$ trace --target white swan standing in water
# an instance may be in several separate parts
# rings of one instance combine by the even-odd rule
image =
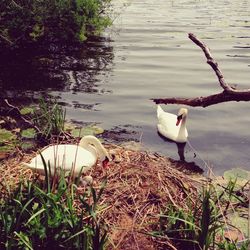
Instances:
[[[50,165],[51,172],[51,176],[54,176],[55,172],[61,169],[66,172],[72,172],[75,176],[86,172],[97,164],[98,157],[102,162],[103,167],[106,167],[108,163],[111,159],[107,151],[101,143],[96,137],[88,135],[84,137],[80,140],[79,145],[69,144],[64,144],[52,145],[48,147],[43,150],[32,159],[30,163],[22,163],[22,165],[38,173],[43,175],[45,174],[44,165],[42,158],[43,157],[47,166]]]
[[[181,108],[178,113],[178,115],[173,114],[166,112],[162,109],[160,105],[157,106],[157,111],[158,125],[157,123],[158,132],[164,137],[173,141],[181,143],[185,143],[187,141],[188,133],[186,127],[186,123],[188,111],[186,108]]]

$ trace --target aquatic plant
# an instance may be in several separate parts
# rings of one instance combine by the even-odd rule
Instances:
[[[46,138],[51,136],[54,135],[58,135],[63,132],[64,128],[66,112],[66,110],[60,105],[58,103],[55,99],[47,99],[41,98],[39,102],[38,108],[31,117],[32,122],[33,124],[37,129],[40,134],[41,135]]]

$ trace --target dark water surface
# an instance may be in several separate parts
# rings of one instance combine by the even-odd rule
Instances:
[[[192,97],[203,96],[216,93],[221,91],[214,73],[206,63],[204,56],[200,49],[188,39],[188,33],[192,32],[205,42],[211,49],[212,54],[218,63],[228,83],[237,84],[237,88],[250,88],[250,0],[231,0],[227,1],[203,0],[196,1],[186,0],[167,1],[163,0],[135,0],[126,2],[113,0],[119,14],[115,17],[114,24],[101,39],[87,42],[87,48],[78,50],[67,48],[71,53],[63,53],[52,48],[51,53],[40,60],[44,66],[40,73],[35,64],[32,60],[27,59],[27,64],[22,67],[16,62],[6,63],[0,73],[0,89],[3,96],[15,98],[31,97],[41,92],[48,92],[58,96],[67,109],[67,119],[87,123],[97,123],[102,127],[115,133],[119,136],[142,142],[148,150],[169,156],[175,159],[179,159],[176,144],[164,141],[157,133],[156,126],[156,106],[149,98],[170,97]],[[240,167],[250,170],[250,102],[228,102],[205,108],[189,108],[188,126],[190,143],[196,151],[196,156],[188,144],[185,148],[185,157],[188,162],[193,161],[204,168],[201,158],[212,166],[216,174],[221,174],[224,170],[236,167]],[[180,106],[176,105],[163,106],[163,109],[176,113]],[[8,73],[11,66],[15,72]],[[43,68],[49,65],[47,71]]]

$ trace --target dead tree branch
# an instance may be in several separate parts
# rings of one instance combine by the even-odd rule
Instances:
[[[207,60],[207,62],[211,67],[215,73],[218,79],[220,85],[223,89],[223,91],[217,94],[207,96],[203,97],[189,98],[169,98],[151,99],[157,104],[184,104],[190,106],[200,106],[205,107],[216,104],[229,101],[250,101],[250,89],[238,90],[228,84],[227,84],[221,71],[219,68],[218,64],[214,59],[211,54],[209,49],[206,44],[199,40],[196,36],[189,32],[189,38],[198,46],[202,49]]]

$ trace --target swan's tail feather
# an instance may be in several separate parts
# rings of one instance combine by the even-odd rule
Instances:
[[[45,174],[45,172],[44,167],[36,166],[33,165],[28,163],[26,163],[24,162],[20,165],[27,168],[35,172],[36,173],[43,175]]]
[[[30,169],[35,169],[29,164],[24,162],[20,165],[22,166]]]
[[[158,119],[159,117],[163,112],[164,114],[164,112],[160,105],[157,105],[157,115]]]
[[[28,163],[23,162],[21,165],[22,166],[30,169],[36,171],[44,170],[44,168],[40,168],[39,166],[34,166]]]

